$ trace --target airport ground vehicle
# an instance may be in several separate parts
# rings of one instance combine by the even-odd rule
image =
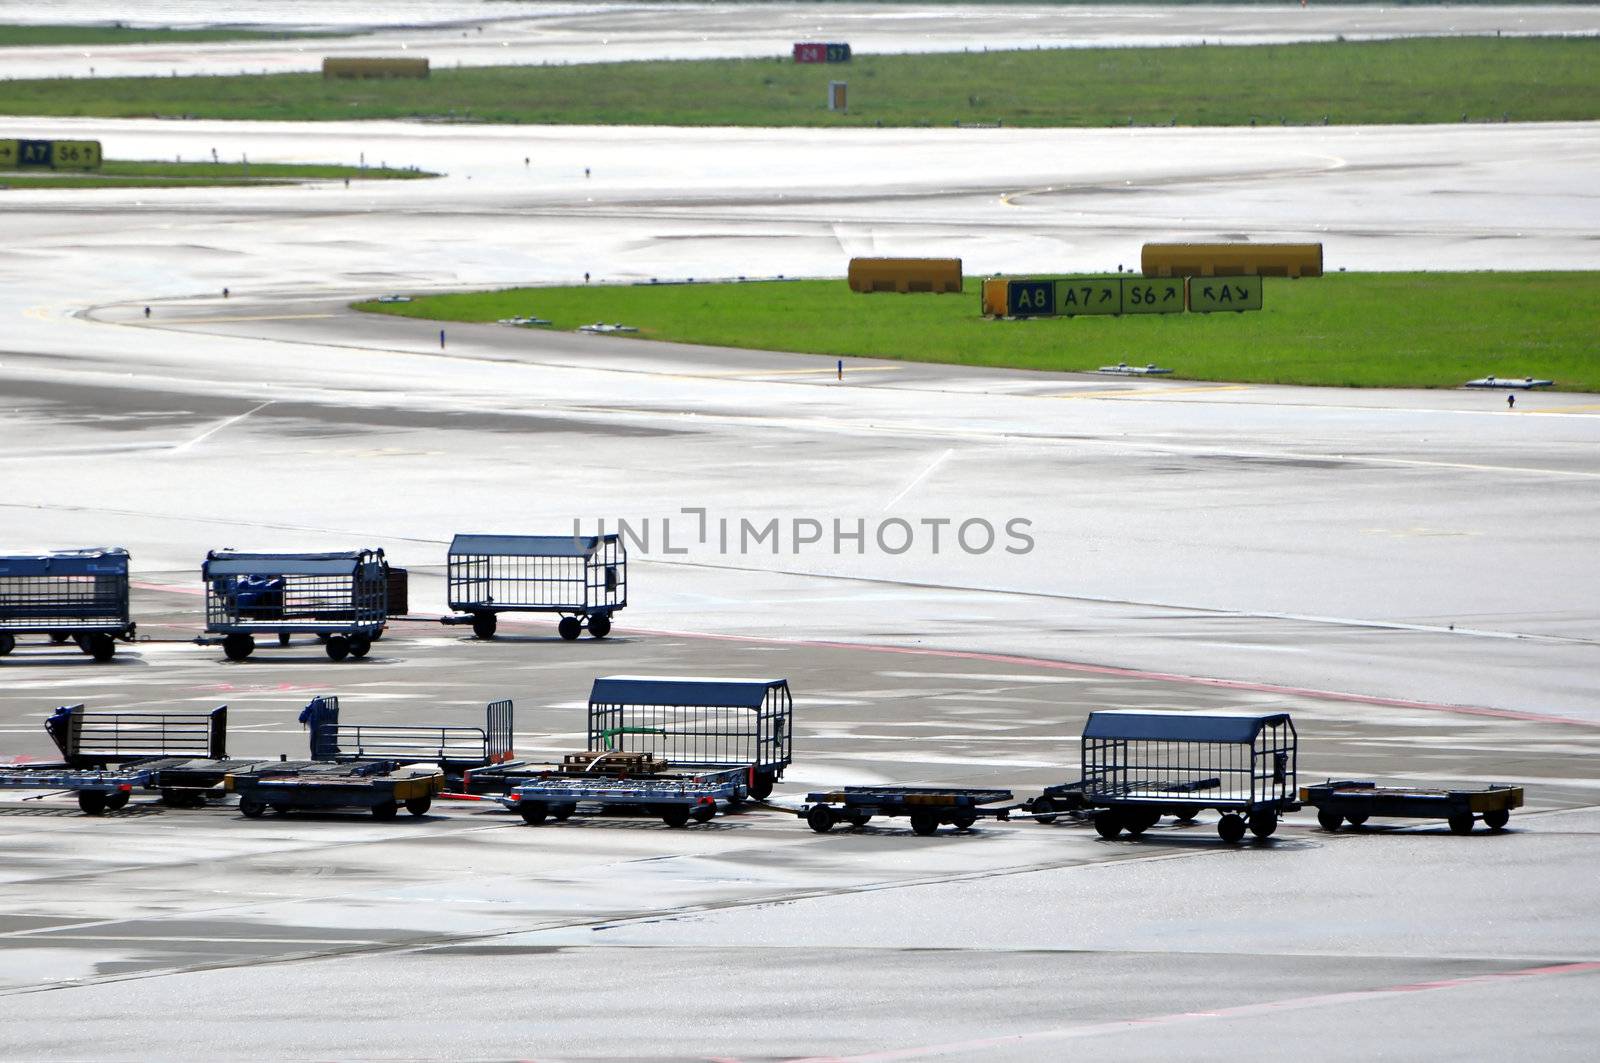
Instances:
[[[294,811],[369,810],[376,819],[393,820],[402,806],[415,817],[428,813],[433,798],[444,790],[444,771],[430,765],[378,760],[352,763],[333,763],[313,761],[271,761],[225,775],[225,790],[238,794],[240,814],[248,818],[261,818],[269,808],[283,816]]]
[[[1098,710],[1089,714],[1081,739],[1081,780],[1055,790],[1081,790],[1083,806],[1094,810],[1094,826],[1103,838],[1115,838],[1125,831],[1136,838],[1166,814],[1187,821],[1208,807],[1222,813],[1216,829],[1224,841],[1239,842],[1247,831],[1264,840],[1275,832],[1280,814],[1300,807],[1296,790],[1297,736],[1289,714],[1209,714],[1139,710]]]
[[[319,636],[330,659],[363,658],[382,634],[388,615],[388,573],[382,549],[329,553],[276,554],[211,551],[201,569],[206,591],[206,634],[219,635],[227,658],[240,662],[255,652],[257,635],[276,635],[280,645],[288,645],[294,633]]]
[[[338,763],[381,761],[436,764],[445,774],[448,783],[459,783],[468,771],[512,760],[513,704],[509,699],[493,702],[486,707],[483,727],[449,724],[399,725],[340,722],[340,698],[332,695],[319,695],[311,700],[298,718],[309,730],[310,757],[316,761]]]
[[[499,801],[520,814],[528,825],[538,825],[550,817],[562,822],[585,807],[603,811],[626,810],[658,816],[670,827],[683,827],[691,821],[709,822],[720,807],[736,808],[743,804],[748,793],[748,771],[738,768],[697,772],[664,772],[643,774],[571,771],[552,766],[549,770],[508,776],[511,786]]]
[[[459,534],[452,539],[447,558],[448,607],[464,616],[445,617],[443,624],[471,624],[475,635],[483,640],[495,637],[498,614],[506,612],[553,612],[559,614],[558,631],[565,640],[577,639],[585,627],[594,638],[604,638],[611,630],[613,614],[627,606],[627,560],[624,545],[616,534],[583,537]]]
[[[1013,796],[1011,790],[928,787],[873,786],[849,786],[838,790],[814,792],[807,795],[806,802],[797,813],[817,833],[826,833],[842,820],[859,829],[876,817],[909,817],[912,829],[918,835],[933,835],[941,824],[949,824],[966,831],[980,818],[989,817],[1006,820],[1013,806],[992,807],[1001,802],[1010,802]]]
[[[1329,832],[1337,831],[1346,821],[1353,827],[1363,826],[1370,817],[1444,819],[1454,834],[1470,834],[1478,817],[1492,831],[1502,830],[1508,822],[1511,810],[1523,805],[1523,788],[1493,784],[1479,789],[1377,786],[1373,781],[1330,780],[1325,783],[1300,788],[1301,802],[1316,807],[1319,825]]]
[[[707,677],[621,676],[597,677],[592,686],[588,708],[588,747],[595,750],[613,749],[618,736],[629,735],[630,751],[655,754],[677,769],[748,769],[750,799],[765,800],[792,759],[792,699],[787,680]]]
[[[128,551],[118,548],[96,548],[25,556],[0,557],[0,657],[13,652],[18,635],[40,635],[59,645],[73,640],[81,650],[99,662],[113,658],[117,639],[132,640],[136,627],[130,617]]]

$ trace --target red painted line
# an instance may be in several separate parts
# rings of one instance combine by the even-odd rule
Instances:
[[[1317,995],[1210,1010],[1105,1022],[934,1045],[876,1051],[846,1056],[818,1056],[793,1059],[788,1063],[890,1063],[955,1053],[971,1053],[1005,1047],[1022,1047],[1040,1042],[1073,1039],[1123,1032],[1143,1027],[1182,1025],[1217,1019],[1237,1018],[1284,1011],[1367,1002],[1405,993],[1430,992],[1497,984],[1517,979],[1575,974],[1600,970],[1600,962],[1577,962],[1520,969],[1475,976]]]
[[[1115,677],[1214,687],[1371,705],[1586,727],[1600,726],[1594,721],[1531,712],[1477,706],[1442,704],[1247,681],[1134,669],[1005,654],[859,643],[733,635],[664,630],[628,629],[626,633],[697,638],[779,645],[790,645],[975,661]]]

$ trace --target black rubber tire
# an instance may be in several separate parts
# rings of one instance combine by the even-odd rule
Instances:
[[[404,807],[409,814],[415,817],[426,815],[431,807],[432,800],[431,796],[409,799],[404,802]]]
[[[1259,810],[1249,814],[1248,827],[1250,831],[1257,839],[1264,840],[1272,836],[1276,831],[1278,824],[1278,816],[1275,810]]]
[[[563,639],[570,641],[578,639],[582,631],[582,622],[576,617],[562,617],[558,624],[558,632]]]
[[[818,833],[828,833],[836,823],[836,816],[830,807],[823,805],[815,805],[807,811],[806,818],[807,825],[814,831]]]
[[[104,662],[112,660],[116,651],[115,639],[110,634],[99,633],[89,636],[86,652],[97,662]]]
[[[605,638],[611,631],[611,620],[608,615],[600,614],[589,617],[588,622],[588,629],[591,636],[595,638]]]
[[[1247,828],[1245,818],[1235,813],[1227,813],[1220,818],[1217,824],[1218,835],[1226,842],[1231,843],[1238,843],[1244,838]]]
[[[849,822],[854,829],[862,829],[870,823],[873,817],[869,814],[857,814],[849,817]]]
[[[911,827],[914,833],[920,836],[930,836],[936,833],[940,825],[939,815],[933,813],[920,811],[911,813],[910,817]]]
[[[1182,824],[1191,824],[1195,822],[1198,814],[1198,810],[1185,808],[1173,811],[1171,814],[1175,822]]]
[[[114,812],[126,807],[129,802],[131,796],[129,792],[125,791],[119,791],[107,795],[106,804],[106,810],[109,812]]]
[[[278,643],[280,647],[285,647],[289,645],[291,641],[291,634],[288,632],[280,632],[277,636]]]
[[[663,821],[668,827],[679,828],[684,827],[688,824],[690,817],[690,809],[685,806],[669,806],[661,809],[660,814]]]
[[[482,640],[490,640],[495,637],[497,626],[497,618],[495,613],[474,613],[472,620],[472,628],[475,636]]]
[[[105,814],[108,807],[108,796],[105,792],[82,790],[77,793],[78,802],[81,811],[88,815],[96,816]]]
[[[1499,831],[1505,828],[1509,820],[1510,812],[1506,809],[1497,809],[1484,812],[1482,818],[1485,827],[1492,831]]]
[[[252,635],[241,633],[234,633],[226,636],[223,641],[223,649],[226,657],[233,661],[242,661],[246,659],[255,651],[255,641]]]
[[[372,648],[372,641],[368,636],[356,635],[349,638],[349,653],[351,657],[358,659],[365,658]]]
[[[976,822],[978,817],[974,814],[970,813],[958,813],[951,816],[952,824],[958,831],[969,830]]]
[[[329,637],[324,647],[327,655],[332,661],[340,661],[347,657],[350,651],[350,641],[346,637],[335,635]]]
[[[1047,796],[1042,796],[1035,799],[1030,807],[1036,822],[1043,824],[1050,824],[1057,820],[1055,801]]]
[[[521,802],[517,808],[525,823],[531,826],[536,826],[545,822],[549,813],[548,806],[542,802]]]
[[[691,813],[691,818],[700,823],[706,823],[711,821],[715,817],[716,809],[714,805],[697,805]]]
[[[764,801],[772,795],[776,777],[770,773],[758,772],[752,775],[749,790],[749,798],[755,801]]]
[[[260,819],[266,812],[268,807],[266,802],[258,798],[247,796],[241,796],[239,802],[239,811],[244,817],[252,819]]]
[[[16,641],[14,636],[9,633],[0,633],[0,656],[4,656],[10,654],[15,649]]]
[[[60,645],[67,643],[71,637],[68,633],[62,632],[50,632],[49,637],[51,644]]]
[[[1353,813],[1346,816],[1347,822],[1353,827],[1358,828],[1364,825],[1369,817],[1369,813]]]
[[[1102,838],[1109,840],[1117,839],[1124,827],[1123,819],[1120,813],[1113,809],[1107,809],[1096,813],[1093,821],[1095,829]]]
[[[400,806],[393,800],[377,803],[371,807],[371,812],[375,819],[386,821],[396,819]]]
[[[574,803],[565,803],[554,806],[550,811],[551,816],[558,821],[565,821],[577,812],[577,805]]]
[[[1450,814],[1447,821],[1451,832],[1460,835],[1466,835],[1472,832],[1475,820],[1470,812]]]
[[[1318,810],[1317,819],[1321,828],[1330,833],[1338,831],[1344,820],[1343,815],[1335,810],[1323,808]]]

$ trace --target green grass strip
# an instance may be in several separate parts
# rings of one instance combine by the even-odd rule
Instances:
[[[1005,321],[979,316],[978,279],[969,279],[963,295],[853,293],[839,280],[682,285],[533,288],[422,297],[405,304],[358,303],[358,309],[410,317],[479,323],[517,316],[543,316],[561,330],[599,321],[636,325],[644,338],[731,347],[1057,371],[1091,370],[1110,363],[1159,364],[1183,379],[1319,386],[1453,388],[1482,375],[1553,378],[1563,390],[1600,391],[1600,272],[1529,272],[1525,273],[1391,273],[1337,274],[1309,280],[1265,279],[1264,309],[1258,312]]]
[[[319,164],[223,163],[197,162],[117,161],[107,160],[99,171],[70,171],[42,172],[35,170],[0,172],[0,189],[45,188],[94,188],[101,187],[140,188],[230,186],[291,183],[313,180],[403,180],[439,176],[423,170]]]
[[[221,28],[185,29],[154,28],[144,29],[115,25],[0,25],[0,47],[107,45],[151,43],[198,43],[223,41],[283,40],[325,37],[330,34],[281,31]]]

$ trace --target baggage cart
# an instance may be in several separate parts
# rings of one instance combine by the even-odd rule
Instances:
[[[938,787],[869,786],[849,786],[842,789],[809,793],[797,814],[817,833],[826,833],[842,820],[858,830],[875,817],[909,817],[912,830],[920,836],[933,835],[943,823],[962,831],[970,829],[979,818],[1008,819],[1013,806],[990,807],[1013,799],[1011,790]]]
[[[588,744],[591,749],[609,749],[624,735],[631,751],[655,754],[679,769],[745,768],[750,772],[749,797],[765,801],[792,758],[792,700],[787,680],[707,677],[690,678],[622,675],[595,679],[588,706]]]
[[[379,820],[393,820],[402,806],[415,817],[428,813],[433,798],[444,790],[444,771],[432,765],[377,761],[334,763],[311,761],[279,761],[255,766],[247,770],[227,773],[224,782],[225,790],[238,794],[240,813],[250,819],[260,818],[270,809],[284,816],[293,811],[368,810]]]
[[[1511,810],[1524,804],[1524,790],[1520,787],[1493,784],[1477,789],[1457,789],[1410,786],[1378,786],[1374,781],[1330,780],[1325,783],[1301,788],[1299,794],[1302,803],[1316,807],[1318,822],[1326,831],[1335,832],[1347,821],[1352,827],[1361,827],[1372,816],[1391,818],[1444,819],[1455,834],[1470,834],[1478,817],[1491,832],[1505,829]]]
[[[1082,791],[1085,803],[1096,810],[1093,824],[1102,837],[1112,839],[1124,831],[1137,838],[1166,814],[1187,822],[1208,807],[1222,813],[1216,829],[1225,842],[1239,842],[1247,830],[1262,840],[1274,834],[1280,813],[1299,808],[1296,789],[1297,735],[1289,714],[1207,714],[1142,710],[1098,710],[1090,713],[1081,738]]]
[[[1046,787],[1039,796],[1022,802],[1018,810],[1041,824],[1053,824],[1061,814],[1080,819],[1094,810],[1086,796],[1085,781],[1081,780]]]
[[[484,727],[452,725],[385,725],[340,722],[340,699],[332,695],[315,696],[300,714],[299,721],[309,729],[310,752],[312,760],[342,763],[379,760],[437,764],[453,784],[471,769],[510,761],[513,756],[513,703],[509,700],[494,701],[486,707]]]
[[[324,642],[326,653],[333,660],[365,657],[376,639],[381,637],[388,615],[388,569],[381,549],[330,553],[274,554],[210,551],[201,571],[206,590],[206,634],[218,636],[228,659],[241,662],[255,652],[257,635],[275,635],[280,645],[288,645],[294,634],[314,634]],[[213,643],[219,640],[202,638],[200,642]]]
[[[132,641],[137,627],[130,618],[128,552],[119,548],[97,548],[29,556],[0,557],[0,657],[12,653],[19,635],[39,635],[58,645],[71,641],[96,661],[109,661],[115,654],[117,640]]]
[[[639,777],[606,773],[587,774],[557,769],[523,775],[499,801],[520,814],[528,825],[538,825],[550,817],[562,822],[584,807],[606,811],[627,810],[658,816],[670,827],[683,827],[691,821],[710,822],[720,805],[735,809],[743,804],[748,794],[748,772],[740,767],[716,771],[693,773],[665,773]]]
[[[444,624],[470,624],[478,639],[494,638],[499,612],[558,612],[558,630],[563,639],[575,640],[586,627],[592,637],[603,638],[611,631],[613,614],[627,605],[626,551],[619,535],[575,536],[538,536],[459,534],[453,537],[447,556],[448,608],[467,615],[442,618]]]

